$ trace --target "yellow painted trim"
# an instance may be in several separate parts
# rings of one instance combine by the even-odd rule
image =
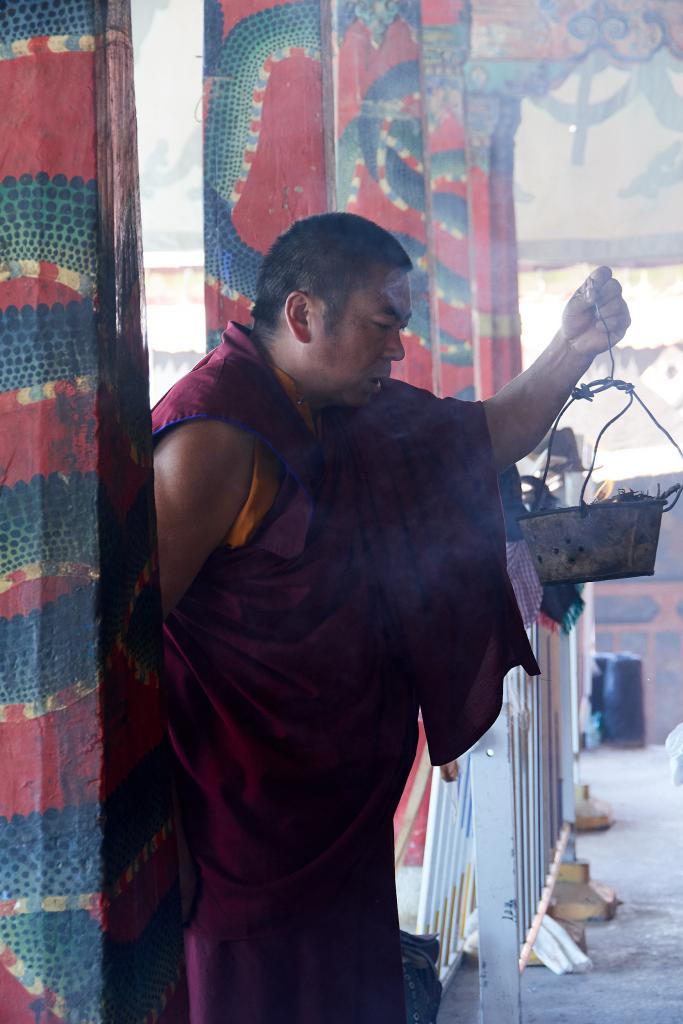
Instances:
[[[521,321],[518,314],[492,314],[474,310],[473,314],[475,323],[479,336],[494,338],[511,338],[521,333]]]

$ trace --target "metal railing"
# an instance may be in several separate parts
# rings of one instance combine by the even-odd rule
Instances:
[[[425,845],[424,862],[417,921],[417,932],[423,934],[429,933],[438,934],[440,941],[439,973],[443,979],[460,963],[467,920],[475,905],[475,880],[474,843],[470,756],[461,759],[459,779],[454,783],[445,783],[438,768],[433,769],[429,813]]]
[[[520,973],[525,969],[549,905],[562,858],[573,857],[574,795],[575,677],[577,673],[577,634],[552,633],[534,626],[529,635],[541,669],[541,676],[531,679],[518,669],[506,677],[503,713],[494,727],[471,752],[476,835],[480,964],[487,964],[486,977],[480,978],[481,1016],[483,1024],[517,1024],[521,1019]]]
[[[518,669],[507,678],[507,701],[516,846],[518,929],[518,940],[521,946],[519,965],[522,971],[527,964],[544,915],[548,908],[553,886],[571,833],[571,825],[567,818],[573,819],[573,795],[570,807],[565,808],[568,794],[574,791],[563,786],[568,735],[563,728],[562,688],[569,682],[563,676],[562,654],[568,639],[534,627],[531,636],[542,672],[539,678],[530,678]]]
[[[517,860],[517,897],[519,936],[522,941],[532,927],[539,899],[549,872],[551,859],[562,825],[559,752],[560,744],[555,673],[548,670],[551,634],[540,634],[534,626],[532,640],[545,669],[540,679],[529,678],[520,670],[511,673],[506,680],[508,718]],[[541,655],[545,647],[546,659]]]
[[[437,933],[441,943],[440,974],[447,978],[460,962],[468,917],[477,905],[481,983],[481,1019],[484,1024],[517,1024],[521,1019],[520,973],[525,968],[550,901],[562,858],[573,857],[575,736],[577,711],[576,690],[578,652],[576,632],[568,636],[533,627],[529,635],[541,668],[541,676],[531,679],[519,668],[506,676],[503,711],[493,727],[462,761],[458,784],[443,783],[438,768],[434,770],[416,931]]]

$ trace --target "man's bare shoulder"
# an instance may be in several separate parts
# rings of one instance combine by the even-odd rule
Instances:
[[[157,444],[154,462],[155,492],[162,597],[165,615],[169,612],[185,592],[209,555],[224,539],[249,493],[253,463],[254,438],[234,425],[217,420],[194,419],[173,427]]]
[[[251,463],[253,458],[254,440],[250,434],[232,424],[219,420],[204,418],[196,418],[177,425],[167,430],[158,441],[155,450],[155,467],[172,465],[194,476],[224,470],[227,464],[236,469]]]

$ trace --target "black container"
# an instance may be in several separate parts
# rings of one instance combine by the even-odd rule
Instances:
[[[590,703],[592,714],[604,715],[604,679],[607,664],[615,659],[615,655],[609,652],[595,653],[592,664],[591,683],[591,698]]]
[[[642,677],[642,663],[640,658],[632,654],[621,652],[605,660],[602,692],[604,736],[606,742],[618,745],[641,746],[645,745],[645,728],[643,708]]]

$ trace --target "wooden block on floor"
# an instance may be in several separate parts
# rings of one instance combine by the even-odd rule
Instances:
[[[608,829],[613,824],[614,820],[611,807],[608,803],[592,796],[588,785],[583,784],[575,787],[575,800],[576,828],[578,832],[595,831]]]
[[[558,881],[554,893],[554,903],[551,911],[553,917],[571,921],[585,921],[610,920],[615,916],[618,904],[617,892],[611,887],[599,882],[578,883]]]
[[[559,869],[558,881],[578,883],[588,883],[590,880],[590,867],[589,862],[581,860],[562,862]]]

